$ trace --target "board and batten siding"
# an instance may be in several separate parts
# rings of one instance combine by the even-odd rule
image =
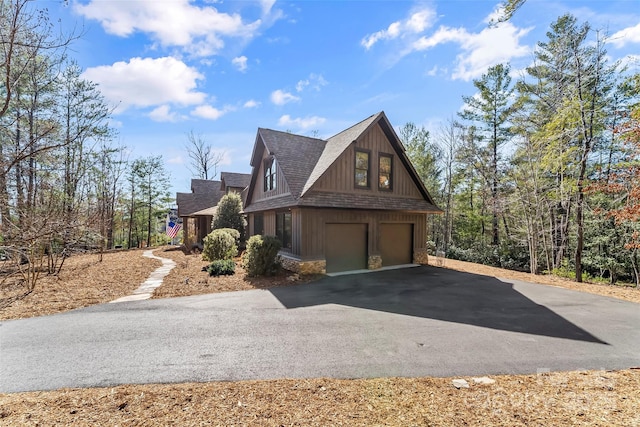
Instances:
[[[357,141],[344,151],[336,161],[313,186],[314,190],[347,193],[369,192],[378,196],[403,197],[421,199],[422,195],[401,161],[397,153],[378,124],[376,124],[370,131],[360,137]],[[369,188],[365,189],[355,187],[355,147],[370,151]],[[392,191],[378,189],[378,181],[379,153],[389,154],[393,155],[392,182]]]
[[[377,211],[364,211],[337,209],[300,209],[301,223],[301,244],[299,254],[304,259],[316,259],[323,258],[326,245],[325,238],[325,224],[330,223],[364,223],[368,225],[368,255],[380,254],[380,245],[385,243],[380,241],[380,224],[387,223],[408,223],[413,224],[413,250],[426,248],[427,231],[427,214]]]
[[[264,189],[264,167],[265,159],[270,157],[266,148],[263,151],[258,170],[255,184],[253,190],[251,202],[254,203],[261,200],[291,193],[288,186],[276,158],[276,188],[273,190],[265,192]]]

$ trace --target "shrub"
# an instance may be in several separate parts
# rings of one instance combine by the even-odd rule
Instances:
[[[245,221],[242,212],[242,200],[239,194],[231,193],[222,197],[217,206],[216,214],[212,222],[212,229],[231,228],[238,231],[239,235],[238,246],[241,248],[245,240]]]
[[[236,245],[238,247],[240,247],[240,233],[238,230],[231,228],[219,228],[215,230],[218,230],[223,231],[227,233],[233,237]]]
[[[237,247],[234,238],[227,232],[220,230],[214,230],[204,238],[204,245],[202,255],[203,260],[208,261],[223,260],[232,259],[237,253]]]
[[[247,248],[243,256],[243,266],[247,272],[247,275],[251,277],[274,274],[278,270],[279,266],[277,259],[277,254],[281,247],[280,241],[275,236],[267,236],[255,235],[250,238],[247,243]]]
[[[235,274],[235,262],[229,258],[225,260],[218,260],[214,261],[207,267],[207,271],[211,277],[212,276],[231,275]]]

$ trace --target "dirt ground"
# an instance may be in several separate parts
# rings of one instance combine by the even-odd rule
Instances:
[[[235,258],[236,266],[235,275],[212,277],[205,271],[201,270],[210,263],[202,260],[201,255],[194,254],[186,255],[177,247],[163,247],[153,252],[157,256],[171,259],[176,262],[176,266],[163,281],[162,285],[154,291],[152,298],[163,298],[196,295],[211,293],[257,289],[265,289],[278,286],[288,286],[308,282],[322,276],[301,276],[284,270],[275,276],[251,278],[247,276],[245,270],[241,267],[241,257]]]
[[[143,257],[143,250],[133,250],[104,253],[100,261],[100,254],[91,254],[75,255],[66,259],[59,276],[42,274],[32,293],[25,298],[14,302],[8,307],[0,308],[0,320],[24,318],[58,313],[101,303],[105,303],[130,294],[144,282],[151,272],[161,265],[161,261]],[[5,297],[0,287],[0,301]]]
[[[325,379],[288,379],[284,380],[147,385],[131,385],[109,388],[79,389],[0,395],[0,424],[5,426],[102,425],[148,426],[157,425],[202,426],[610,426],[640,426],[640,370],[575,372],[517,376],[492,376],[493,384],[475,384],[471,378],[465,378],[470,384],[469,388],[455,389],[450,378],[388,378],[347,380]]]
[[[430,264],[464,272],[507,279],[517,280],[565,288],[625,300],[633,302],[640,303],[640,289],[627,286],[590,283],[580,283],[555,276],[549,275],[536,275],[528,273],[514,271],[478,264],[448,259],[440,260],[436,260],[435,257],[430,257]]]
[[[448,426],[452,425],[509,426],[640,426],[640,369],[619,371],[568,372],[513,376],[492,376],[493,384],[476,384],[468,377],[469,388],[455,389],[450,378],[391,378],[346,380],[328,379],[290,379],[259,381],[134,385],[89,389],[71,389],[43,392],[0,394],[0,425],[15,426],[84,425],[211,425],[318,426],[333,425],[356,426]],[[47,277],[40,282],[33,293],[22,301],[0,311],[1,320],[55,313],[111,300],[131,294],[161,262],[142,257],[142,251],[125,251],[106,254],[100,263],[96,254],[69,258],[59,277]],[[155,250],[155,255],[173,259],[178,265],[156,291],[153,298],[285,286],[315,279],[284,273],[270,278],[250,279],[239,266],[234,276],[215,278],[200,270],[207,264],[197,255],[187,255],[168,247]],[[636,289],[592,284],[582,284],[547,276],[536,276],[451,260],[432,260],[434,264],[442,267],[510,279],[523,280],[585,291],[640,303],[640,291]]]

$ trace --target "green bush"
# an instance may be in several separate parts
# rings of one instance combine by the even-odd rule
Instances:
[[[207,267],[207,271],[211,277],[212,276],[231,275],[235,274],[235,262],[229,258],[225,260],[218,260],[214,261]]]
[[[234,239],[236,246],[239,247],[241,242],[240,239],[241,235],[239,231],[235,229],[231,228],[219,228],[215,230],[218,230],[223,231],[231,235]]]
[[[214,230],[204,238],[204,243],[202,255],[203,260],[208,261],[223,260],[232,259],[237,253],[237,247],[234,238],[227,232],[220,230]]]
[[[216,229],[229,228],[237,230],[239,234],[238,247],[242,247],[245,240],[245,228],[246,224],[242,212],[242,200],[239,194],[231,193],[222,197],[217,206],[217,210],[212,222],[212,229]]]
[[[248,240],[246,250],[243,256],[243,266],[247,272],[247,275],[251,277],[275,274],[279,268],[279,264],[277,260],[277,254],[281,247],[280,241],[275,236],[267,236],[255,235]]]

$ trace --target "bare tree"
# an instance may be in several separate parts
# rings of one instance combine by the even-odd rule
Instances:
[[[190,159],[190,165],[194,168],[190,170],[194,176],[203,179],[213,179],[217,174],[217,168],[224,158],[224,152],[214,150],[211,144],[206,142],[202,135],[190,131],[187,135],[188,143],[187,141],[186,149]]]

